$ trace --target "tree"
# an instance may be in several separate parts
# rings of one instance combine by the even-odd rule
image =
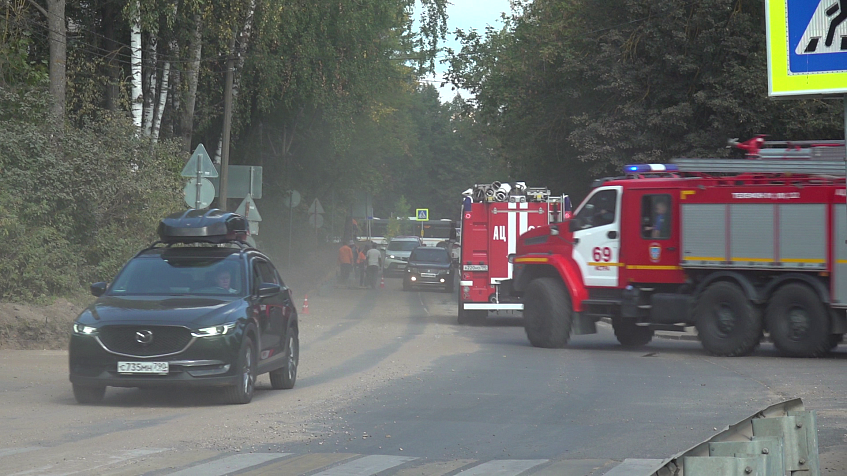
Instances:
[[[49,50],[49,91],[52,99],[51,118],[55,125],[55,133],[61,135],[65,118],[66,86],[66,47],[65,0],[46,0],[46,9],[33,0],[27,0],[47,19]]]

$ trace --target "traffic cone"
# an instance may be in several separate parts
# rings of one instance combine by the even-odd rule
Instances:
[[[308,315],[309,313],[308,295],[306,294],[304,298],[303,311],[302,313],[305,315]]]
[[[380,288],[382,289],[386,288],[385,287],[384,277],[382,275],[380,278]]]

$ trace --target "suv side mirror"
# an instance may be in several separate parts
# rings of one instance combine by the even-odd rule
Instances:
[[[90,291],[93,296],[98,297],[102,296],[105,292],[107,288],[107,282],[98,282],[90,285]]]
[[[277,294],[282,290],[279,284],[271,283],[263,283],[259,286],[258,293],[258,298],[266,298],[271,297]]]

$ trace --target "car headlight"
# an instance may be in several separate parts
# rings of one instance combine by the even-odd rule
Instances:
[[[204,328],[200,329],[192,334],[193,336],[198,337],[206,337],[223,335],[227,334],[235,328],[236,324],[235,322],[221,325]]]
[[[79,323],[73,323],[73,333],[80,335],[94,335],[97,331],[96,327],[89,326]]]
[[[391,259],[395,259],[395,255],[389,255],[390,260]]]

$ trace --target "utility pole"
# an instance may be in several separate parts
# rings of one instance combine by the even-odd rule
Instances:
[[[219,208],[225,211],[227,206],[229,152],[230,148],[230,138],[232,115],[232,100],[234,60],[231,56],[227,61],[225,81],[223,134],[221,156],[220,186],[219,203]]]

